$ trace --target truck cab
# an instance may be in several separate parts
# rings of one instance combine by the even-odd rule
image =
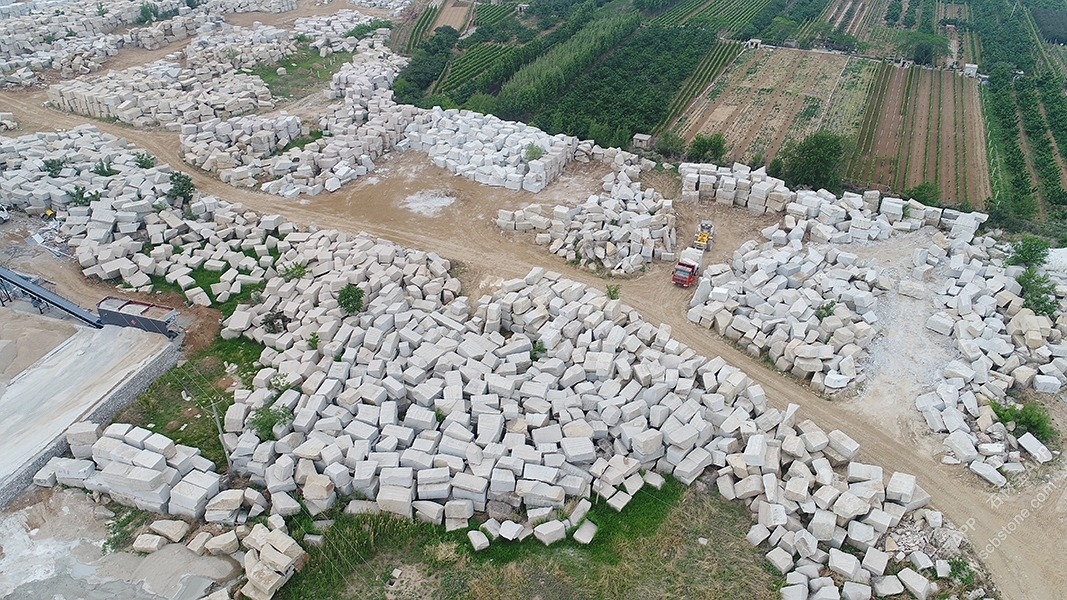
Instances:
[[[672,284],[687,288],[697,279],[697,266],[680,262],[675,267],[672,276]]]

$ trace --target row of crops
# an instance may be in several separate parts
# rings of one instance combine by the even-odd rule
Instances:
[[[423,40],[432,25],[436,20],[442,6],[442,0],[437,0],[429,5],[423,12],[416,21],[410,34],[404,49],[404,52],[409,54],[413,52]]]
[[[738,42],[727,41],[716,45],[706,56],[683,86],[674,96],[668,108],[666,115],[657,128],[657,133],[672,125],[681,115],[692,99],[700,93],[715,78],[725,70],[728,65],[732,63],[740,52],[742,45]]]
[[[474,26],[481,27],[496,24],[516,11],[516,4],[477,4],[475,15]]]
[[[434,89],[435,94],[450,92],[475,79],[491,66],[509,55],[515,48],[511,46],[484,43],[480,43],[468,49],[462,56],[452,61],[447,71],[443,73]]]
[[[592,137],[599,142],[625,144],[635,132],[657,133],[675,124],[692,101],[743,51],[743,43],[731,40],[768,27],[774,10],[809,25],[829,0],[533,0],[520,14],[517,2],[475,5],[474,28],[443,49],[437,35],[427,39],[440,8],[432,6],[415,22],[407,48],[414,58],[393,87],[405,99],[424,106],[458,107],[536,123],[549,131]]]
[[[845,179],[856,183],[866,181],[868,174],[867,169],[872,162],[870,158],[873,151],[879,118],[889,86],[889,80],[892,74],[893,68],[889,63],[883,63],[868,89],[868,107],[866,111],[857,136],[857,142],[845,170]]]
[[[710,3],[686,20],[687,25],[701,27],[713,31],[725,30],[731,32],[736,32],[749,22],[752,17],[767,6],[770,0],[718,0]]]

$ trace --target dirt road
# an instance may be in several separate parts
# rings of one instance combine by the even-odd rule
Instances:
[[[803,406],[802,415],[829,429],[839,428],[863,444],[860,460],[915,474],[951,522],[967,527],[969,538],[978,547],[1006,599],[1058,599],[1067,585],[1067,572],[1060,568],[1060,557],[1067,552],[1067,536],[1062,535],[1067,510],[1062,469],[1052,474],[1051,482],[1033,482],[1020,491],[996,493],[960,467],[940,465],[939,456],[891,433],[880,413],[866,410],[860,403],[829,402],[685,319],[690,293],[667,284],[669,266],[657,265],[637,279],[621,282],[622,299],[639,310],[647,321],[672,325],[674,336],[704,355],[721,357],[743,368],[764,387],[773,405],[781,407],[790,402]],[[197,188],[263,212],[280,213],[300,224],[314,223],[351,231],[367,231],[402,244],[432,251],[463,262],[467,269],[462,278],[468,294],[477,298],[481,288],[501,279],[525,275],[532,266],[543,266],[602,289],[606,282],[591,273],[568,266],[531,243],[529,236],[502,233],[491,223],[498,208],[515,208],[534,201],[550,206],[564,201],[579,202],[594,191],[605,169],[589,166],[572,168],[558,181],[537,196],[481,186],[428,165],[423,154],[410,153],[379,162],[381,169],[335,194],[289,200],[235,189],[200,173],[192,173]],[[14,112],[25,130],[70,127],[82,122],[82,118],[41,108],[42,94],[0,93],[0,108]],[[100,129],[124,136],[163,160],[178,167],[177,144],[172,133],[139,131],[99,122]],[[721,256],[761,222],[743,211],[712,214],[712,218],[735,220],[727,226],[717,224],[716,254]],[[434,216],[424,216],[400,207],[406,198],[418,190],[442,190],[457,200]],[[683,224],[680,239],[692,232],[692,221]],[[910,403],[911,397],[900,397],[899,402]]]

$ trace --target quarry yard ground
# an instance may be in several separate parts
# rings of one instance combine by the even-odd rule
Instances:
[[[743,369],[766,390],[771,405],[783,409],[789,402],[801,405],[801,414],[828,429],[840,429],[863,444],[858,460],[880,465],[887,470],[914,473],[939,510],[966,533],[984,559],[1004,599],[1061,599],[1067,580],[1060,558],[1067,553],[1067,480],[1062,460],[1028,472],[1028,480],[998,493],[958,466],[941,464],[941,440],[930,432],[911,402],[915,395],[936,380],[938,368],[954,350],[924,330],[926,303],[889,292],[877,304],[883,328],[864,366],[867,381],[854,397],[827,400],[716,335],[687,321],[685,314],[692,291],[669,285],[670,265],[658,263],[634,279],[610,280],[569,265],[534,244],[530,235],[502,232],[492,223],[498,209],[517,209],[528,203],[576,205],[600,190],[601,177],[609,172],[605,166],[575,164],[539,195],[482,186],[430,165],[425,155],[414,152],[390,155],[374,173],[334,193],[292,200],[232,188],[210,176],[181,165],[176,134],[97,122],[99,129],[124,137],[168,164],[190,172],[199,191],[240,203],[263,214],[279,213],[302,226],[316,225],[354,232],[365,231],[403,245],[435,252],[459,265],[465,294],[476,298],[506,279],[523,276],[537,265],[601,289],[610,282],[621,285],[621,299],[641,312],[646,322],[670,324],[674,336],[705,356],[720,356]],[[36,222],[15,219],[0,226],[0,256],[6,266],[38,274],[55,283],[58,292],[88,307],[114,289],[86,281],[73,262],[27,246],[24,238]],[[724,262],[743,241],[759,238],[759,230],[779,220],[777,215],[754,216],[743,209],[677,203],[679,242],[683,244],[701,218],[712,218],[718,231],[708,262]],[[26,543],[78,546],[77,540],[103,540],[103,527],[84,511],[79,519],[67,518],[75,508],[56,508],[50,495],[30,496],[3,515],[29,505],[31,513],[45,515]],[[20,92],[0,92],[0,110],[13,112],[21,127],[15,134],[74,127],[87,119],[46,108],[43,88]],[[929,245],[929,234],[919,232],[856,250],[906,277],[914,247]],[[80,597],[143,598],[126,585],[98,593],[72,584],[68,563],[62,561],[51,568],[54,594],[89,594]],[[135,580],[134,571],[148,570],[144,577],[163,577],[174,565],[144,559],[138,567],[118,557],[95,572],[103,578]],[[334,11],[338,7],[303,7],[296,13],[237,15],[234,21],[249,26],[253,20],[281,26],[301,15]],[[669,175],[651,175],[643,183],[662,191],[666,197],[678,197],[678,182]],[[191,336],[212,325],[209,311],[183,311],[198,316],[190,325]],[[1067,431],[1067,406],[1057,400],[1050,408],[1060,430]],[[13,537],[2,534],[4,570],[20,568],[11,558]],[[152,54],[123,52],[109,67],[127,66]],[[51,522],[85,522],[78,531]]]

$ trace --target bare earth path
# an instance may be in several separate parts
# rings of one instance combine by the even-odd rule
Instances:
[[[1061,568],[1060,557],[1067,554],[1065,478],[1061,469],[1049,474],[1052,481],[1032,484],[1022,491],[996,494],[959,466],[943,466],[935,454],[940,444],[918,444],[899,438],[882,413],[866,409],[861,402],[828,402],[684,318],[691,293],[668,284],[669,266],[657,265],[640,278],[621,282],[622,297],[652,323],[670,323],[677,338],[704,355],[721,357],[740,367],[764,387],[773,405],[780,407],[792,402],[803,406],[803,415],[828,429],[839,428],[863,444],[860,460],[915,474],[945,515],[958,526],[966,525],[970,537],[984,557],[1006,599],[1060,599],[1067,586],[1067,572]],[[374,186],[371,176],[348,186],[341,193],[294,201],[235,189],[196,171],[192,173],[197,188],[263,212],[280,213],[301,224],[316,223],[350,231],[365,230],[402,244],[433,251],[463,262],[468,271],[462,276],[467,293],[477,298],[479,284],[492,284],[490,279],[524,276],[532,266],[543,266],[599,288],[607,283],[593,274],[572,268],[531,243],[528,236],[501,233],[491,222],[498,208],[515,208],[533,201],[549,206],[566,201],[578,202],[593,192],[605,168],[590,166],[571,167],[562,179],[537,196],[481,186],[428,165],[423,154],[410,153],[380,162],[382,182]],[[14,111],[24,131],[69,127],[85,122],[82,118],[42,108],[43,92],[32,94],[0,93],[0,110]],[[175,137],[170,133],[134,130],[99,122],[101,129],[127,138],[171,165],[180,166]],[[408,195],[427,188],[444,190],[458,199],[434,217],[418,215],[399,206]],[[713,214],[711,218],[735,221],[718,230],[755,232],[762,222],[741,211]],[[715,253],[720,261],[737,242],[724,236],[716,240]],[[875,381],[869,384],[890,387],[883,394],[891,399],[897,391],[894,382]],[[899,403],[911,403],[911,396],[896,396]],[[680,237],[691,232],[683,222]]]

